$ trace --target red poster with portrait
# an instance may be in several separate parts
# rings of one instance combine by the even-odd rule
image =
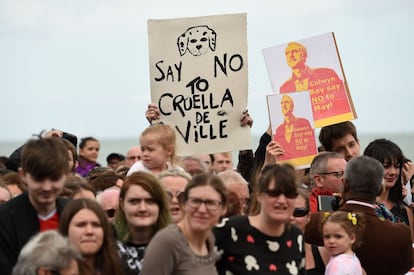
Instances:
[[[309,91],[311,98],[311,102],[315,128],[321,127],[357,118],[351,96],[348,87],[337,48],[334,33],[325,34],[264,49],[263,51],[272,87],[274,93],[287,93],[303,91]]]
[[[304,92],[298,92],[286,94],[273,94],[267,96],[269,115],[272,132],[273,140],[277,141],[283,149],[285,153],[278,157],[278,161],[287,162],[298,168],[305,168],[309,167],[314,157],[318,153],[313,122],[313,116],[311,108],[309,91]]]

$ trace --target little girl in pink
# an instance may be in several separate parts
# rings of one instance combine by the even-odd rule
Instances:
[[[364,225],[364,217],[360,214],[341,211],[331,213],[325,212],[326,217],[322,225],[324,244],[325,247],[331,255],[331,256],[325,270],[325,275],[361,275],[366,274],[364,271],[358,258],[352,250],[360,244],[360,232]]]

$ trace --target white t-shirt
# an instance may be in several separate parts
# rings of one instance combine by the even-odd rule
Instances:
[[[127,173],[127,177],[128,176],[135,172],[140,171],[151,173],[153,173],[148,169],[146,168],[141,160],[134,163],[130,168]],[[167,169],[177,169],[183,171],[185,170],[181,167],[176,165],[173,165],[168,162],[167,163]]]

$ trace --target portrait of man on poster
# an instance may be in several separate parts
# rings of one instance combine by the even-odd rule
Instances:
[[[290,78],[281,85],[280,90],[281,93],[310,90],[311,89],[315,89],[326,84],[326,81],[340,85],[339,89],[343,89],[343,83],[342,81],[334,70],[329,68],[313,68],[309,67],[306,63],[308,55],[307,50],[304,45],[297,42],[290,42],[287,46],[285,51],[286,61],[287,65],[291,68],[292,74]]]
[[[282,160],[306,156],[310,153],[311,154],[317,150],[316,146],[314,129],[312,127],[308,119],[301,117],[297,117],[294,113],[294,101],[292,97],[288,95],[283,95],[280,102],[280,106],[283,117],[283,122],[277,126],[274,136],[274,140],[278,142],[284,150],[285,154],[279,158]]]
[[[296,92],[309,91],[311,98],[314,128],[318,128],[341,122],[355,119],[357,116],[347,84],[334,33],[331,32],[286,43],[263,49],[266,64],[273,92],[284,94]]]

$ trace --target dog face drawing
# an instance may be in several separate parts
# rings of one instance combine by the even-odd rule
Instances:
[[[216,48],[216,32],[212,29],[205,25],[200,26],[195,26],[187,29],[183,34],[178,37],[177,42],[178,47],[181,57],[188,51],[194,56],[199,56],[207,53],[210,48],[214,52]]]

